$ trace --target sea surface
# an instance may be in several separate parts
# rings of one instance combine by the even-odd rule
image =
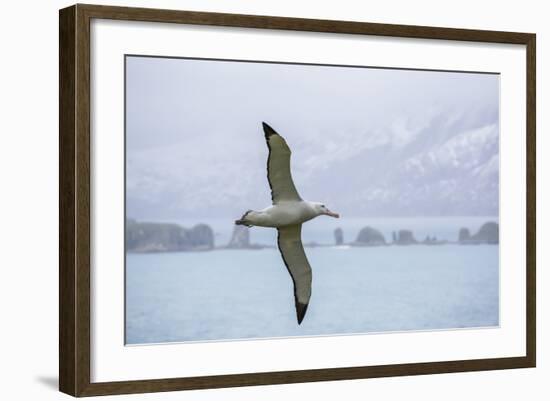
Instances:
[[[126,254],[126,344],[134,344],[348,334],[394,331],[450,329],[499,326],[499,245],[460,245],[451,243],[443,245],[425,245],[366,247],[335,246],[307,247],[306,252],[313,270],[313,287],[309,308],[301,325],[297,325],[294,305],[292,281],[276,248],[266,248],[259,250],[231,250],[219,249],[211,251],[140,254]],[[346,242],[354,240],[360,228],[369,225],[380,230],[390,240],[392,230],[411,229],[419,241],[427,235],[443,240],[457,241],[459,227],[468,227],[474,234],[485,221],[499,221],[494,217],[455,217],[419,219],[318,219],[304,225],[303,241],[329,245],[333,243],[333,229],[340,226],[343,230]],[[218,245],[226,244],[234,227],[225,220],[203,220],[192,223],[206,222],[214,228]],[[252,228],[251,242],[275,246],[276,230]]]

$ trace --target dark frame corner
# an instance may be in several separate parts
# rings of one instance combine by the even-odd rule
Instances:
[[[536,34],[505,32],[323,20],[120,7],[77,4],[59,11],[59,155],[59,255],[59,391],[75,396],[86,396],[275,384],[473,371],[536,367],[536,192]],[[527,293],[526,314],[526,356],[519,357],[324,369],[147,380],[91,383],[90,378],[90,89],[90,22],[92,18],[220,26],[371,35],[400,37],[517,44],[526,46],[527,86],[527,194],[527,233],[526,286]]]

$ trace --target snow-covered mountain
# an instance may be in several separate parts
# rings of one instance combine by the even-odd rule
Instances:
[[[127,72],[127,216],[139,219],[161,218],[179,220],[191,217],[238,217],[244,210],[267,207],[271,200],[266,174],[267,149],[260,122],[266,121],[284,136],[292,150],[292,171],[296,186],[304,199],[321,201],[346,216],[418,216],[497,215],[499,186],[499,76],[488,74],[356,68],[339,68],[268,64],[130,58]]]
[[[323,149],[313,140],[292,137],[289,142],[299,144],[293,152],[293,167],[295,183],[304,198],[321,200],[347,215],[363,216],[458,215],[498,215],[499,161],[499,131],[497,123],[483,121],[477,126],[450,126],[438,117],[413,133],[408,140],[393,141],[391,133],[385,134],[386,140],[367,140],[348,143],[344,134],[335,136],[343,144],[341,148],[329,141]],[[269,204],[269,191],[265,174],[265,160],[267,150],[261,139],[252,148],[258,149],[253,153],[244,147],[231,157],[221,157],[224,143],[214,156],[194,151],[192,147],[172,147],[152,152],[132,156],[128,157],[128,193],[131,216],[142,214],[140,210],[157,209],[168,216],[194,214],[205,216],[240,212],[249,208],[260,208]],[[140,174],[136,174],[140,166],[146,166]]]

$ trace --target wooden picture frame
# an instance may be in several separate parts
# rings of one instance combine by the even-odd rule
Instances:
[[[535,99],[535,34],[355,22],[212,13],[103,6],[78,4],[61,10],[59,16],[59,47],[60,51],[59,88],[60,159],[59,172],[60,187],[59,214],[60,233],[59,242],[59,391],[75,396],[87,396],[274,384],[356,379],[410,375],[534,367],[536,360],[536,292],[535,259],[536,233],[535,122],[536,118]],[[91,211],[90,180],[90,20],[101,19],[200,25],[382,36],[525,45],[526,49],[526,92],[527,189],[526,198],[527,210],[525,275],[526,279],[526,356],[460,360],[388,365],[271,372],[108,382],[91,382],[90,375],[91,356],[90,309],[90,215]]]

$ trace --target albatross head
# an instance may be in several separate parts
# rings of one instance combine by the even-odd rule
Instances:
[[[340,217],[338,213],[333,212],[328,209],[324,204],[316,202],[312,202],[313,207],[316,213],[316,215],[326,215],[334,218],[338,218]]]

